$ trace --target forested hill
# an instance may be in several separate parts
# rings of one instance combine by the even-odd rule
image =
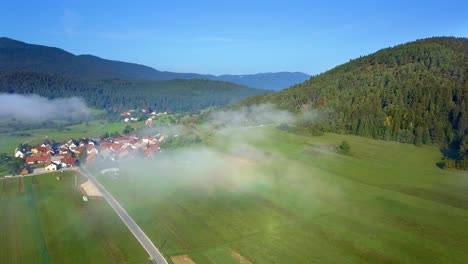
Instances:
[[[149,67],[141,65],[116,61],[106,60],[90,55],[81,55],[77,56],[61,49],[52,47],[30,44],[7,38],[0,38],[0,72],[6,73],[25,72],[29,72],[44,73],[48,74],[81,79],[131,78],[134,79],[156,79],[159,75],[163,76],[163,73]]]
[[[30,44],[0,36],[0,72],[5,73],[28,72],[41,73],[82,80],[116,79],[139,80],[164,80],[187,79],[204,79],[218,81],[226,81],[255,88],[271,90],[279,90],[304,81],[311,77],[306,74],[298,72],[263,73],[246,75],[220,75],[220,76],[191,73],[180,73],[164,71],[160,71],[150,67],[138,64],[104,59],[91,55],[75,55],[59,48]]]
[[[161,111],[191,112],[209,107],[222,106],[237,102],[245,97],[267,93],[268,91],[246,87],[226,82],[203,80],[181,80],[159,81],[132,81],[113,79],[90,81],[85,81],[53,75],[38,73],[26,73],[18,72],[0,74],[0,93],[36,94],[50,98],[77,96],[84,98],[90,106],[103,109],[126,110],[136,108],[148,108]]]
[[[459,166],[468,167],[468,38],[437,37],[412,42],[381,50],[373,54],[353,60],[324,73],[314,77],[307,81],[277,93],[247,99],[242,103],[247,104],[270,102],[284,108],[299,111],[308,108],[327,110],[325,129],[340,133],[349,133],[373,138],[420,144],[438,144],[445,145],[454,150],[451,157],[459,160],[465,158],[464,165],[459,162]]]

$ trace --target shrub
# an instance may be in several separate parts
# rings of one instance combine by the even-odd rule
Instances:
[[[339,148],[342,153],[349,154],[350,152],[351,147],[347,141],[342,141],[342,142],[339,146]]]

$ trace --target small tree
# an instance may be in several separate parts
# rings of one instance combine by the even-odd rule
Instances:
[[[106,139],[110,137],[110,136],[109,132],[105,132],[101,137],[104,139]]]
[[[351,147],[347,141],[342,141],[342,142],[339,146],[339,148],[342,153],[349,154],[350,152]]]
[[[455,160],[454,160],[447,158],[444,157],[442,160],[442,165],[444,169],[449,169],[454,168],[456,167],[456,163]]]
[[[79,153],[78,157],[80,162],[80,164],[85,164],[86,162],[86,161],[88,154],[86,150],[83,150],[83,151]]]
[[[278,129],[287,131],[288,129],[289,131],[289,125],[286,123],[281,123],[278,127]]]
[[[124,134],[130,134],[134,129],[129,125],[128,125],[124,128],[123,133]]]

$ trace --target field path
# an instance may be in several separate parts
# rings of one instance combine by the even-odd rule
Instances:
[[[160,252],[153,243],[143,231],[125,210],[118,202],[99,182],[88,170],[82,167],[81,170],[82,174],[87,177],[89,181],[93,183],[101,193],[106,200],[114,210],[129,229],[135,237],[144,248],[147,252],[152,260],[157,264],[168,264],[168,263]]]

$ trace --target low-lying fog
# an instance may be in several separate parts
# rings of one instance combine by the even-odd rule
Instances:
[[[49,120],[56,120],[61,118],[74,117],[86,117],[90,115],[90,110],[83,99],[77,97],[63,98],[50,99],[33,94],[29,95],[11,94],[4,94],[0,94],[0,118],[13,118],[28,122],[33,122]]]

